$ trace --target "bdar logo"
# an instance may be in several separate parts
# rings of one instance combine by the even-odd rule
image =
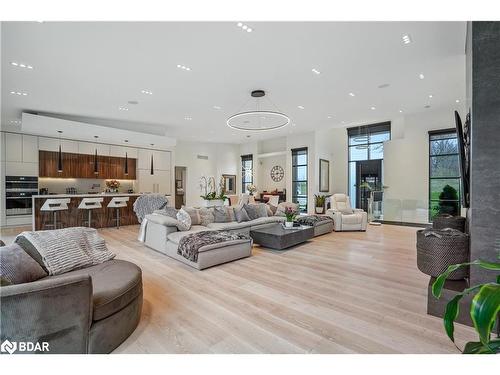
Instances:
[[[9,354],[13,354],[17,349],[17,343],[15,342],[10,342],[9,340],[5,340],[1,345],[0,347],[0,351],[3,352],[8,352]]]

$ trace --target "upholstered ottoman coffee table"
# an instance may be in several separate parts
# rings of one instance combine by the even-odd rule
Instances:
[[[264,247],[278,250],[282,250],[305,242],[314,237],[314,228],[311,226],[302,226],[291,229],[284,229],[282,224],[277,224],[270,227],[259,229],[251,230],[250,235],[256,244],[258,244]]]
[[[332,218],[328,216],[324,215],[308,215],[304,216],[300,216],[295,220],[302,225],[307,226],[312,226],[314,229],[314,237],[333,232],[334,228],[334,222]]]

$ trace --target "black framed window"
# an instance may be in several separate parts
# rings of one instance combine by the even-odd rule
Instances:
[[[383,168],[384,142],[391,139],[391,122],[380,123],[361,126],[346,129],[348,133],[348,190],[351,201],[351,207],[357,207],[356,201],[358,194],[358,185],[362,181],[358,181],[357,164],[369,160],[381,160]]]
[[[459,158],[457,137],[455,129],[447,129],[445,130],[433,131],[429,132],[429,221],[432,222],[434,217],[440,214],[460,215],[460,199],[461,195]]]
[[[305,148],[292,149],[292,202],[299,204],[299,212],[307,212],[308,190],[308,151],[307,147]]]
[[[247,155],[242,155],[241,157],[242,173],[241,172],[242,180],[242,193],[246,193],[247,191],[247,187],[252,184],[253,184],[253,156],[254,155],[251,154]]]

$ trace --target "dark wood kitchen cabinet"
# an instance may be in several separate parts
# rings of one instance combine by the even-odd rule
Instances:
[[[97,155],[97,169],[98,173],[96,175],[94,166],[95,162],[95,155],[85,154],[62,153],[62,159],[63,167],[62,172],[58,172],[58,152],[48,151],[39,151],[39,177],[70,178],[87,178],[110,179],[136,179],[136,159],[128,158],[128,175],[125,175],[125,158],[105,156]]]

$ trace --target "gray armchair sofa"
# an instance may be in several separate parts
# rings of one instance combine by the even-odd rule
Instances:
[[[126,261],[114,259],[91,267],[76,270],[55,276],[47,276],[35,281],[4,286],[0,287],[1,308],[0,331],[0,341],[8,340],[12,342],[49,342],[49,353],[109,353],[121,344],[136,328],[140,320],[143,298],[141,269],[134,264]],[[19,246],[14,244],[9,246]],[[2,252],[5,248],[0,248]]]

